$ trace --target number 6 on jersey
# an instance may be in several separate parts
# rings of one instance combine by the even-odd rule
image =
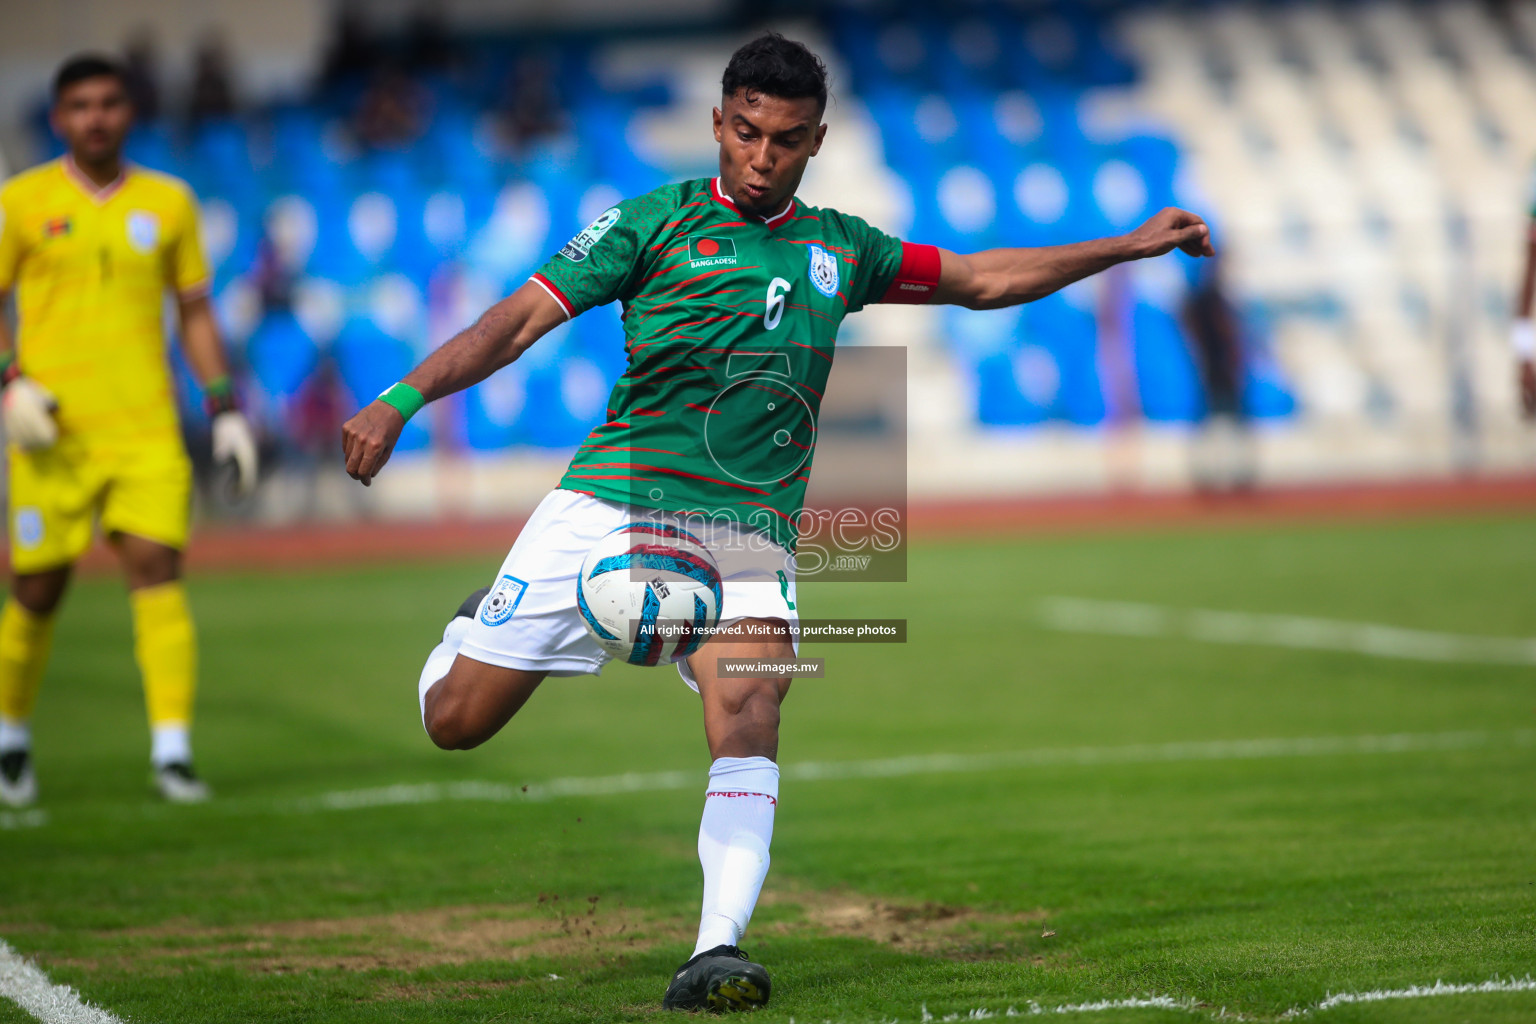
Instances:
[[[787,294],[791,286],[790,282],[780,277],[775,277],[768,286],[766,296],[766,302],[764,316],[764,330],[773,331],[780,323],[786,301]]]

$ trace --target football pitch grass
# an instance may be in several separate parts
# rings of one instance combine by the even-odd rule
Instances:
[[[913,546],[906,585],[802,585],[802,616],[908,618],[907,645],[815,645],[827,677],[796,682],[785,707],[772,871],[744,947],[773,972],[774,996],[759,1021],[912,1021],[1071,1008],[1074,1020],[1143,1022],[1306,1015],[1318,1021],[1528,1021],[1536,1017],[1536,794],[1536,665],[1386,656],[1171,633],[1052,628],[1052,598],[1310,618],[1480,636],[1536,638],[1536,517],[1471,518],[934,541]],[[122,585],[110,577],[81,580],[64,612],[35,724],[41,810],[0,817],[0,938],[92,1004],[130,1022],[656,1020],[668,974],[690,951],[701,883],[694,847],[707,766],[697,701],[672,671],[611,667],[600,679],[550,680],[502,734],[475,752],[441,753],[421,733],[414,686],[419,665],[462,596],[490,579],[500,552],[476,561],[274,574],[196,573],[191,588],[204,651],[197,760],[219,795],[205,807],[165,807],[149,797],[146,733]],[[1327,997],[1500,980],[1517,990],[1362,1002]],[[32,1019],[0,998],[0,1022]]]

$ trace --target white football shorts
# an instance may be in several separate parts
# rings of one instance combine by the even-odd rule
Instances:
[[[586,628],[576,603],[576,582],[584,558],[597,541],[612,530],[631,521],[667,522],[696,535],[717,559],[723,581],[722,626],[744,618],[779,618],[798,629],[793,557],[760,533],[731,522],[627,505],[564,489],[555,489],[540,502],[510,550],[459,648],[460,655],[491,665],[563,676],[599,673],[612,656],[595,641]],[[675,663],[684,682],[695,690],[699,689],[685,661]]]

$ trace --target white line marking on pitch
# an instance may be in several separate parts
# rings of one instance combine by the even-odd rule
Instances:
[[[33,808],[29,810],[0,812],[0,831],[14,830],[41,827],[47,824],[48,816],[45,810],[38,808]]]
[[[124,1024],[120,1018],[104,1010],[85,1003],[72,987],[52,983],[42,971],[24,958],[5,942],[0,939],[0,995],[9,999],[45,1024]]]
[[[1026,767],[1122,764],[1381,754],[1461,750],[1497,745],[1536,746],[1536,730],[1515,730],[1507,732],[1470,731],[1352,736],[1283,738],[1037,749],[969,755],[937,754],[857,761],[789,763],[781,767],[782,778],[794,781],[821,781],[961,773]],[[671,771],[590,777],[566,777],[521,786],[489,781],[407,784],[326,793],[281,803],[281,810],[312,812],[457,801],[482,802],[543,802],[559,798],[683,790],[702,785],[698,772]]]
[[[1045,627],[1059,631],[1146,637],[1173,636],[1209,643],[1279,646],[1298,649],[1340,651],[1383,657],[1427,661],[1511,665],[1536,665],[1536,638],[1484,636],[1419,630],[1380,624],[1296,616],[1197,609],[1179,609],[1150,604],[1050,596],[1040,602],[1040,621]]]
[[[950,1013],[940,1017],[933,1015],[924,1003],[921,1007],[919,1020],[924,1024],[932,1022],[948,1022],[1056,1014],[1084,1013],[1120,1009],[1143,1009],[1152,1008],[1199,1012],[1193,1000],[1178,1000],[1164,996],[1151,996],[1144,998],[1128,998],[1049,1006],[1045,1006],[1032,1001],[1022,1010],[1014,1005],[1000,1011],[978,1008],[961,1013]],[[899,1018],[888,1023],[899,1024]]]
[[[1246,1021],[1254,1019],[1240,1013],[1230,1013],[1225,1007],[1215,1008],[1208,1004],[1202,1005],[1193,999],[1176,999],[1166,996],[1149,996],[1141,998],[1110,999],[1072,1004],[1044,1005],[1031,1000],[1023,1009],[1011,1004],[1004,1010],[994,1010],[984,1007],[937,1016],[930,1012],[926,1004],[921,1005],[919,1021],[923,1024],[951,1024],[951,1022],[1045,1015],[1062,1015],[1122,1009],[1172,1009],[1229,1021]],[[1333,994],[1310,1006],[1292,1008],[1280,1014],[1278,1020],[1292,1020],[1324,1012],[1338,1005],[1476,994],[1507,993],[1536,991],[1536,980],[1527,975],[1523,978],[1495,978],[1476,983],[1448,984],[1438,980],[1432,985],[1395,989]],[[888,1024],[900,1024],[898,1019]]]
[[[1378,990],[1356,993],[1340,993],[1330,995],[1313,1007],[1288,1011],[1283,1017],[1304,1016],[1314,1012],[1322,1012],[1339,1005],[1408,999],[1429,998],[1453,995],[1536,991],[1536,980],[1527,975],[1523,978],[1493,979],[1479,983],[1447,984],[1438,980],[1431,986],[1412,986],[1404,989]]]

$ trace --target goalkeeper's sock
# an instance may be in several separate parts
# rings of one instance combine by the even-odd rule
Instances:
[[[699,933],[693,956],[720,945],[737,946],[748,925],[770,863],[769,849],[778,792],[779,768],[772,760],[762,756],[745,758],[721,757],[712,762],[698,842],[698,852],[705,879]]]
[[[191,756],[189,733],[196,687],[197,659],[195,632],[182,581],[177,580],[134,590],[129,594],[135,632],[135,654],[142,676],[149,720],[154,738],[152,761],[158,768],[171,763],[188,763]]]
[[[186,724],[174,722],[154,725],[152,731],[151,763],[157,769],[172,765],[190,765],[192,758],[190,731]]]
[[[30,725],[25,722],[17,722],[0,716],[0,756],[17,751],[30,751],[31,745]]]
[[[0,611],[0,751],[30,748],[30,734],[28,725],[34,709],[38,691],[51,648],[54,616],[36,614],[11,597]]]

